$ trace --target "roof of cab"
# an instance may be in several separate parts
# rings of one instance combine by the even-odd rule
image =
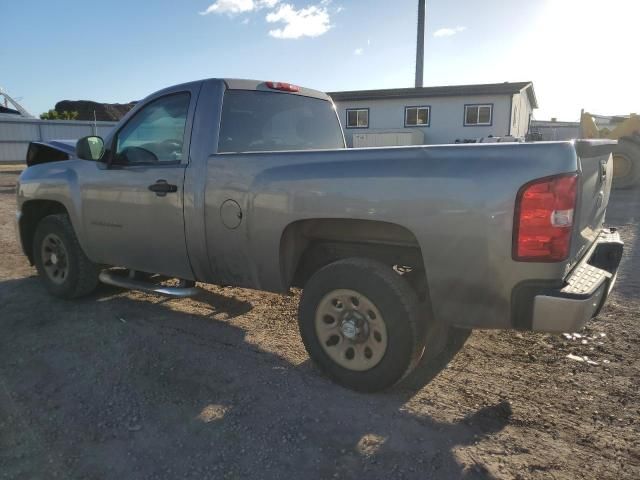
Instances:
[[[226,85],[227,88],[231,90],[247,90],[264,91],[297,95],[321,99],[324,100],[331,101],[331,98],[326,93],[319,91],[299,86],[299,92],[285,92],[267,87],[266,81],[246,79],[222,79]]]
[[[165,94],[179,90],[183,88],[188,88],[207,82],[223,83],[227,89],[234,90],[246,90],[272,92],[284,94],[296,95],[315,98],[332,102],[332,98],[323,92],[311,89],[300,87],[298,92],[281,91],[267,87],[267,81],[244,79],[208,78],[170,86],[152,93],[142,100],[135,103],[141,104],[150,99],[156,98]],[[136,109],[134,108],[130,112]]]

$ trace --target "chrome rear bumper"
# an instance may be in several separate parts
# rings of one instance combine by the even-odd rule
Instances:
[[[582,329],[588,320],[596,316],[604,304],[615,282],[617,270],[622,256],[623,243],[615,229],[604,229],[598,239],[592,253],[582,260],[567,277],[563,288],[535,296],[533,304],[532,325],[532,330],[547,332],[573,332]]]

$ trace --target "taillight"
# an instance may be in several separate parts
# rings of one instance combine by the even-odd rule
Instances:
[[[297,86],[289,83],[268,81],[267,83],[266,81],[266,86],[271,89],[290,92],[299,92],[301,88]]]
[[[569,255],[576,200],[577,174],[568,174],[536,180],[523,186],[518,193],[515,208],[513,251],[513,259],[519,261],[555,262],[565,260]]]

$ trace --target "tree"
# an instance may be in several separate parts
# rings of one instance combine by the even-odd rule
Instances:
[[[54,109],[51,109],[41,114],[39,118],[46,120],[74,120],[79,116],[77,111],[66,111],[59,112]]]
[[[59,119],[58,113],[55,109],[51,109],[47,111],[49,112],[45,112],[40,115],[40,118],[46,120],[55,120]]]

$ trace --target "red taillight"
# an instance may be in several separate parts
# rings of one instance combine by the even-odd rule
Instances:
[[[577,174],[569,174],[537,180],[522,187],[517,196],[515,210],[513,252],[513,258],[518,261],[529,261],[552,262],[565,260],[569,254],[576,199],[577,179]]]
[[[266,81],[266,86],[271,89],[290,92],[299,92],[301,88],[297,86],[289,83],[268,81],[267,83]]]

